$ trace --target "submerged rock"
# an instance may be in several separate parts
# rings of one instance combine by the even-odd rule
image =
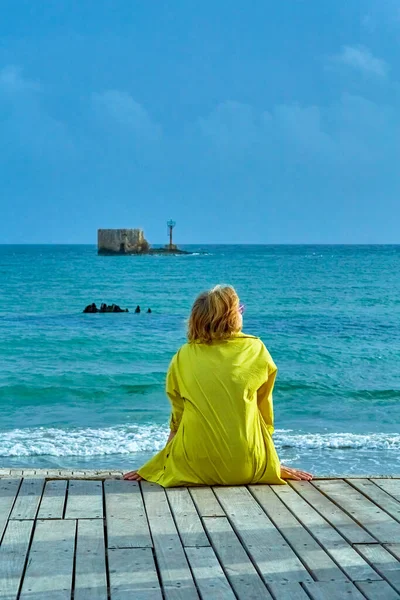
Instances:
[[[100,309],[98,308],[97,307],[95,303],[91,303],[93,304],[86,306],[84,310],[83,309],[83,313],[122,313],[129,312],[128,308],[124,309],[123,309],[119,306],[115,304],[109,305],[108,305],[104,303],[101,304]]]
[[[99,310],[96,305],[97,304],[93,303],[91,304],[86,306],[84,310],[83,309],[83,313],[95,313],[99,312]]]

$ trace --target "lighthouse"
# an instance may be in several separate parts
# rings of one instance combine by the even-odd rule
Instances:
[[[173,230],[176,225],[176,222],[170,219],[167,223],[169,239],[169,244],[167,245],[167,249],[172,252],[172,251],[176,251],[177,246],[173,244]]]

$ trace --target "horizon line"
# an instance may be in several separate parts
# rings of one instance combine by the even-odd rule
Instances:
[[[252,242],[246,243],[235,243],[231,242],[227,243],[220,242],[216,243],[210,242],[193,242],[191,243],[183,243],[179,246],[400,246],[400,242],[279,242],[257,243]],[[27,242],[13,243],[0,242],[0,247],[3,246],[84,246],[97,247],[97,243],[92,243],[66,242],[62,243],[42,242],[37,242],[31,243]],[[165,243],[154,243],[150,246],[165,246]]]

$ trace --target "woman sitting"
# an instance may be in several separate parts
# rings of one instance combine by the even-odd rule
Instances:
[[[137,471],[126,473],[123,479],[152,481],[165,487],[201,485],[283,484],[285,479],[302,479],[309,480],[313,477],[308,473],[281,465],[272,438],[273,428],[273,410],[272,395],[277,369],[263,342],[258,338],[241,332],[243,308],[233,287],[218,286],[200,295],[194,303],[189,321],[188,343],[182,346],[172,360],[167,374],[166,391],[172,405],[171,430],[166,447]]]

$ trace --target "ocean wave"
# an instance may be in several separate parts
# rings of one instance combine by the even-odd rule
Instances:
[[[168,433],[168,425],[132,425],[130,426],[117,426],[99,429],[83,428],[66,429],[41,427],[37,428],[17,429],[2,433],[0,440],[0,457],[18,457],[41,456],[70,457],[75,456],[86,457],[106,455],[126,455],[145,452],[156,452],[164,446]],[[290,430],[277,430],[274,436],[275,444],[278,450],[292,448],[299,450],[317,449],[322,450],[354,449],[373,450],[400,450],[400,433],[372,433],[368,434],[340,433],[294,433]]]
[[[316,449],[353,449],[376,450],[400,450],[400,433],[372,433],[358,434],[346,432],[347,433],[310,433],[298,434],[283,430],[277,430],[274,436],[274,441],[277,448]]]
[[[138,452],[148,452],[160,450],[165,444],[167,437],[167,426],[146,425],[148,426],[119,426],[100,429],[83,428],[65,429],[38,427],[40,428],[16,429],[9,432],[2,433],[0,441],[0,456],[6,457],[29,456],[89,456],[120,454],[130,454]]]
[[[159,382],[134,384],[114,382],[108,378],[103,386],[102,383],[104,378],[92,385],[90,383],[81,384],[79,380],[75,383],[68,385],[61,385],[56,383],[45,385],[37,385],[24,384],[6,385],[0,386],[0,404],[8,405],[10,401],[19,403],[30,402],[36,403],[39,397],[41,404],[47,403],[60,402],[67,400],[84,400],[88,402],[93,402],[106,399],[117,395],[127,395],[140,396],[163,392],[164,386],[164,373],[162,373],[163,380]]]

